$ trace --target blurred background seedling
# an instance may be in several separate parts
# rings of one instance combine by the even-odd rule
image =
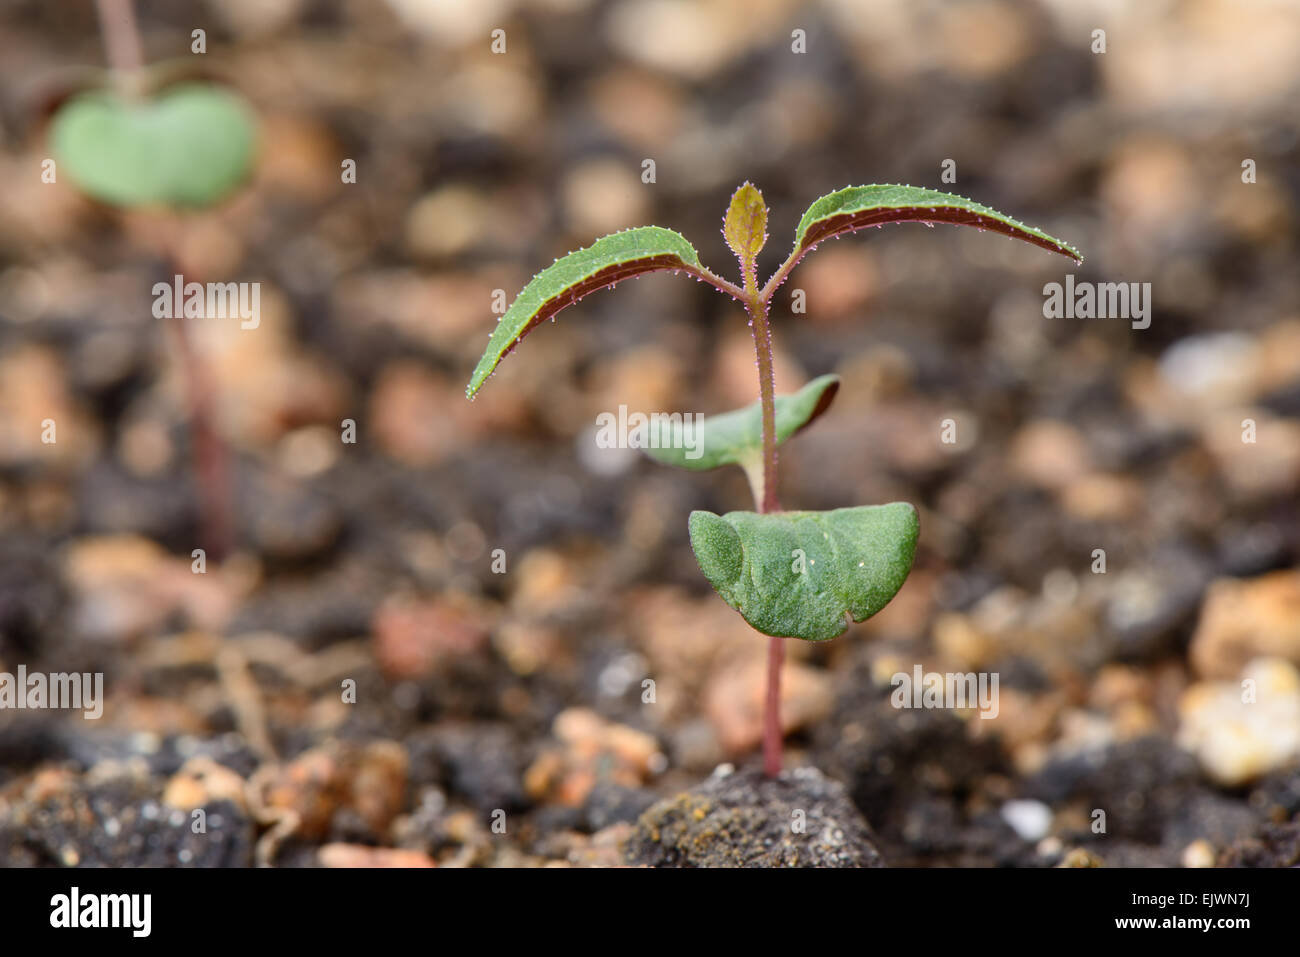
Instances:
[[[77,188],[91,199],[124,210],[143,210],[157,218],[163,239],[167,283],[177,273],[190,282],[201,279],[181,258],[176,217],[222,203],[248,179],[255,158],[256,130],[252,109],[231,89],[206,81],[176,82],[173,63],[154,70],[146,66],[131,0],[95,0],[109,66],[100,83],[65,100],[51,118],[48,135],[55,161]],[[230,454],[215,422],[213,387],[210,371],[182,316],[166,320],[175,338],[188,397],[193,464],[201,527],[199,536],[207,557],[221,561],[234,541]]]

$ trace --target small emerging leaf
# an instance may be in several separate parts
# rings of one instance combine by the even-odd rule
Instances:
[[[253,162],[255,131],[250,110],[239,96],[220,87],[192,83],[169,88],[153,100],[133,101],[108,92],[84,93],[65,103],[54,117],[50,136],[54,153],[78,187],[99,200],[121,206],[160,205],[202,207],[219,201],[247,177]]]
[[[756,258],[766,242],[767,209],[760,191],[749,182],[744,182],[733,195],[724,221],[723,232],[725,240],[740,262],[746,281],[752,281],[754,277],[754,266]]]
[[[900,589],[912,566],[919,530],[917,513],[909,503],[896,503],[819,512],[732,512],[722,516],[706,511],[693,511],[689,523],[691,544],[703,572],[720,596],[761,633],[817,641],[833,639],[848,629],[848,617],[860,622],[880,611]]]
[[[663,464],[699,471],[735,464],[748,468],[761,460],[762,446],[761,403],[757,401],[745,408],[705,418],[694,435],[689,434],[683,421],[673,421],[670,434],[658,436],[660,447],[642,449],[646,454]],[[840,378],[834,375],[824,375],[811,381],[793,395],[777,396],[775,400],[776,429],[775,435],[778,445],[810,424],[829,408],[839,388]]]
[[[595,290],[611,286],[624,279],[649,272],[699,266],[698,255],[689,242],[678,233],[661,227],[650,226],[631,229],[603,237],[588,247],[568,254],[535,276],[524,288],[497,325],[467,387],[467,396],[472,399],[504,356],[530,331],[546,319]]]
[[[819,198],[806,211],[797,228],[795,246],[800,255],[824,240],[867,227],[899,222],[947,223],[972,226],[1008,235],[1082,262],[1079,252],[1067,244],[1037,229],[1026,226],[986,206],[956,195],[917,187],[894,185],[871,185],[843,189]]]

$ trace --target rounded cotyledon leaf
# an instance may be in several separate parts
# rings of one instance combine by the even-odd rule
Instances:
[[[654,444],[642,448],[647,455],[663,464],[694,470],[707,470],[731,464],[749,468],[762,460],[762,418],[761,403],[757,401],[744,408],[705,418],[695,427],[687,416],[668,416],[666,436],[663,429],[650,437]],[[840,378],[835,375],[823,375],[809,382],[794,394],[777,396],[775,400],[776,442],[782,443],[807,426],[829,408],[839,388]]]
[[[1027,226],[991,208],[964,197],[925,188],[890,184],[848,187],[820,197],[805,212],[798,225],[795,238],[795,260],[824,240],[868,227],[900,222],[946,223],[971,226],[1001,233],[1082,262],[1082,256],[1075,248],[1036,228]]]
[[[52,121],[50,140],[55,155],[75,185],[96,199],[119,206],[166,205],[176,207],[201,207],[217,202],[244,181],[252,168],[256,135],[251,111],[237,94],[219,87],[198,83],[187,83],[166,89],[153,99],[135,100],[107,91],[86,92],[64,103]]]
[[[591,292],[637,275],[662,270],[698,270],[700,265],[696,251],[680,234],[662,227],[649,226],[630,229],[603,237],[590,246],[568,254],[537,274],[523,289],[499,321],[465,391],[471,399],[495,370],[499,362],[533,328]]]
[[[915,508],[904,502],[820,512],[732,512],[721,516],[705,511],[692,512],[689,522],[690,541],[702,571],[720,596],[756,629],[766,635],[818,641],[833,639],[847,630],[849,618],[858,623],[880,611],[899,590],[911,570],[920,526]]]

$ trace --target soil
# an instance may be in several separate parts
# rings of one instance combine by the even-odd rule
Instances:
[[[651,806],[638,820],[635,832],[626,842],[627,861],[636,865],[683,867],[881,867],[885,865],[869,827],[849,798],[844,786],[811,767],[786,770],[778,778],[768,778],[758,768],[740,772],[724,764],[700,786]]]

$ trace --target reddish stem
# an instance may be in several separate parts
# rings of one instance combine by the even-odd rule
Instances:
[[[96,8],[102,33],[107,60],[116,80],[121,87],[131,88],[144,64],[141,40],[136,21],[132,0],[96,0]]]
[[[200,540],[208,559],[219,562],[225,558],[231,548],[233,523],[232,489],[227,448],[215,426],[214,384],[207,364],[197,350],[184,318],[178,317],[168,323],[174,331],[180,354],[189,403],[193,466],[197,488],[200,513]]]
[[[772,636],[769,640],[767,693],[765,704],[763,744],[764,772],[768,777],[777,777],[782,770],[783,752],[783,733],[780,717],[781,673],[784,655],[783,638]]]
[[[775,403],[773,351],[768,316],[768,300],[755,289],[753,280],[747,277],[746,304],[750,316],[758,369],[762,418],[762,470],[761,491],[756,489],[756,507],[761,514],[780,510],[776,492],[777,451],[775,433]],[[783,638],[769,636],[767,683],[764,712],[763,751],[764,773],[771,778],[781,773],[783,759],[783,732],[780,715],[781,695],[781,676],[784,654]]]
[[[763,465],[762,498],[756,504],[759,513],[779,511],[776,480],[777,454],[775,424],[774,359],[766,303],[756,297],[746,303],[751,319],[750,326],[754,341],[757,362],[762,420],[762,453]]]

